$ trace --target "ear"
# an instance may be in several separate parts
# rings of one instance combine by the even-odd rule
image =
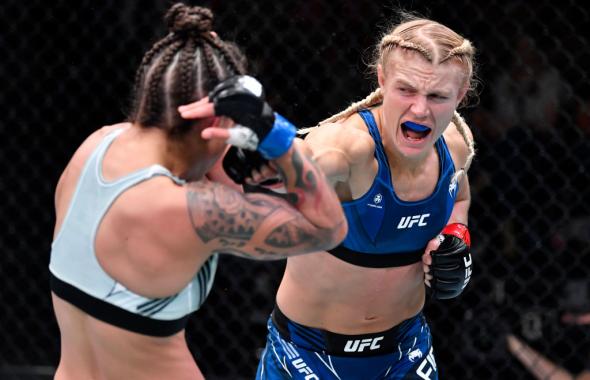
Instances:
[[[382,64],[378,64],[377,67],[378,85],[382,88],[384,87],[384,83],[385,79],[384,77],[385,75],[383,71],[383,67]]]
[[[457,106],[459,105],[465,96],[468,90],[468,86],[466,83],[466,85],[462,87],[460,91],[458,92],[456,102]]]

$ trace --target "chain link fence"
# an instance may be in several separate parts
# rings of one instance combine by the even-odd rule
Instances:
[[[565,311],[590,311],[590,95],[587,64],[590,60],[590,49],[584,29],[590,24],[588,6],[580,0],[538,1],[533,5],[523,1],[399,1],[399,5],[439,20],[471,39],[479,50],[480,75],[483,86],[479,105],[462,111],[473,130],[479,151],[470,173],[473,202],[470,216],[476,266],[472,284],[461,299],[443,302],[428,301],[425,311],[432,327],[441,379],[529,379],[533,378],[506,349],[505,334],[512,333],[575,374],[590,364],[590,327],[565,325],[560,319]],[[170,2],[151,0],[105,1],[78,1],[4,0],[0,6],[0,171],[2,230],[0,234],[0,301],[4,306],[0,315],[0,379],[50,379],[59,358],[59,336],[51,308],[47,269],[53,225],[53,190],[60,173],[78,144],[97,127],[122,120],[135,71],[143,52],[164,33],[162,17]],[[200,2],[214,9],[216,30],[225,38],[236,41],[249,56],[252,70],[265,85],[276,109],[300,126],[311,125],[370,93],[376,83],[365,70],[369,49],[395,13],[396,2],[307,0],[299,1],[236,0]],[[194,315],[187,329],[188,343],[208,379],[248,379],[254,376],[258,355],[265,342],[265,324],[285,262],[259,263],[223,256],[214,288],[203,308]]]

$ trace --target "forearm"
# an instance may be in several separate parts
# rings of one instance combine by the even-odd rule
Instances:
[[[535,377],[536,379],[543,380],[573,380],[574,376],[570,373],[536,352],[533,349],[531,353],[525,353],[523,360],[527,360],[526,365],[524,361],[522,362]]]
[[[427,254],[423,259],[426,273],[425,282],[432,290],[433,297],[437,299],[447,299],[454,298],[461,294],[468,284],[472,275],[473,263],[470,251],[471,241],[469,230],[467,226],[470,201],[468,182],[464,180],[463,187],[459,189],[450,218],[441,232],[442,238],[438,237],[430,241],[425,249]]]
[[[470,200],[464,200],[460,201],[456,201],[453,208],[451,215],[447,224],[455,223],[459,223],[463,224],[468,225],[468,213],[470,205]]]
[[[191,224],[200,244],[195,251],[202,252],[223,252],[254,259],[273,260],[299,254],[314,252],[332,248],[344,237],[338,235],[336,227],[320,228],[311,223],[302,213],[281,198],[258,193],[241,193],[219,183],[204,180],[187,183],[186,188],[186,204]],[[185,215],[186,211],[181,207],[177,210]]]
[[[342,229],[346,229],[344,215],[336,194],[319,167],[303,152],[301,140],[296,139],[288,152],[274,161],[283,178],[284,183],[290,201],[310,222],[319,228],[334,228],[338,225],[342,226],[336,230],[340,234]]]
[[[468,214],[471,202],[470,190],[468,178],[469,177],[465,176],[461,179],[461,183],[451,215],[447,224],[456,223],[460,223],[468,225]]]
[[[508,347],[510,351],[535,378],[541,380],[573,380],[574,376],[570,373],[557,365],[522,341],[514,336],[508,336]]]

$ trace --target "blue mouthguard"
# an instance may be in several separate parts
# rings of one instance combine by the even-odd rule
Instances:
[[[406,121],[408,122],[403,123],[407,128],[415,132],[420,133],[430,131],[430,128],[420,124],[418,124],[410,121]]]

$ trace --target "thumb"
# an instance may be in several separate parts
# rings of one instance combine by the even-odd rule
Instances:
[[[440,246],[441,242],[439,235],[437,235],[437,236],[429,241],[422,256],[422,260],[424,264],[429,265],[433,264],[432,263],[431,251],[435,251]]]
[[[228,129],[224,128],[214,127],[209,127],[204,129],[201,133],[201,137],[206,140],[220,139],[224,141],[225,141],[229,138],[230,134]]]

